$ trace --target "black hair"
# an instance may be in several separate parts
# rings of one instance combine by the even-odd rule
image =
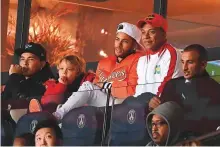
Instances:
[[[57,122],[53,120],[44,120],[46,121],[39,122],[36,127],[34,131],[34,135],[36,135],[36,132],[42,128],[49,128],[53,129],[56,135],[56,138],[62,140],[63,139],[63,135],[61,130],[60,127],[59,127]]]
[[[202,45],[198,44],[192,44],[188,46],[184,49],[183,53],[184,52],[191,51],[196,51],[199,55],[199,61],[207,61],[208,59],[208,52],[207,51]]]
[[[35,144],[34,139],[35,141],[34,136],[32,133],[25,133],[23,134],[22,134],[18,136],[15,137],[14,140],[17,138],[21,138],[25,140],[25,146],[34,146]]]

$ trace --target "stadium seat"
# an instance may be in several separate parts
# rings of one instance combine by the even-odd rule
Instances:
[[[33,133],[34,130],[37,124],[38,123],[45,120],[51,120],[56,121],[55,117],[51,114],[47,112],[36,112],[32,113],[28,113],[23,116],[18,120],[16,128],[16,136],[18,136],[25,133]]]
[[[66,114],[62,120],[62,127],[61,127],[63,134],[64,138],[63,143],[64,146],[85,146],[100,145],[101,141],[102,125],[103,121],[102,116],[100,118],[100,113],[98,112],[96,107],[89,106],[85,106],[83,107],[77,108],[72,110],[68,113]]]
[[[17,123],[17,122],[21,117],[27,113],[27,109],[11,109],[10,112],[11,116],[16,123]]]
[[[108,136],[109,145],[112,146],[142,146],[147,144],[150,140],[150,138],[146,129],[146,119],[145,121],[146,115],[146,109],[147,103],[143,103],[140,99],[131,98],[130,100],[127,100],[121,104],[117,105],[115,105],[113,109],[111,125],[110,126]]]
[[[133,102],[136,103],[146,104],[146,106],[147,106],[149,102],[152,97],[156,96],[156,95],[149,92],[144,92],[146,93],[143,93],[140,95],[136,97],[131,96],[127,98],[123,101],[123,103],[132,104]]]

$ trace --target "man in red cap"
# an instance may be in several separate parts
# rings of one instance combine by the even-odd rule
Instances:
[[[138,85],[136,88],[136,92],[135,96],[139,95],[146,92],[150,92],[157,95],[151,99],[149,103],[149,108],[156,104],[160,104],[160,100],[159,97],[161,93],[166,82],[173,78],[181,77],[183,74],[181,67],[181,61],[180,52],[175,49],[174,47],[167,43],[166,35],[168,27],[167,20],[158,14],[154,13],[154,14],[149,15],[145,18],[138,21],[137,26],[141,29],[142,33],[142,40],[141,38],[142,43],[145,48],[146,52],[146,56],[140,57],[138,63],[137,67],[138,81]]]

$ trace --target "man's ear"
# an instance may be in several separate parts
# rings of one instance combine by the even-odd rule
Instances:
[[[205,70],[207,65],[207,61],[201,61],[201,68]]]
[[[135,41],[134,48],[134,50],[137,50],[138,49],[138,45]]]
[[[135,52],[138,48],[138,43],[135,41],[134,41],[133,45],[133,49]]]
[[[44,66],[45,68],[46,62],[47,61],[41,61],[41,70]]]
[[[165,31],[163,31],[163,36],[166,40],[167,36],[167,35]]]
[[[163,38],[164,37],[166,40],[167,35],[165,31],[161,28],[159,28],[159,30]]]

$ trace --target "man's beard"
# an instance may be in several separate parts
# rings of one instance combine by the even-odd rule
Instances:
[[[134,49],[129,49],[125,54],[117,56],[116,54],[116,57],[121,58],[123,59],[132,54],[136,52],[135,51]]]

